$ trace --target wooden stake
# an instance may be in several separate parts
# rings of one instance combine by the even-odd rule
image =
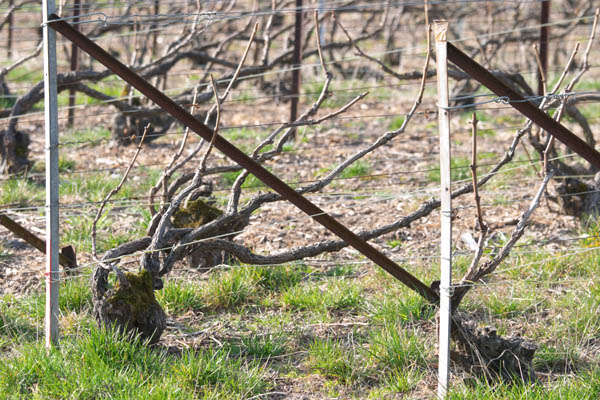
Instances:
[[[292,122],[296,120],[298,115],[298,107],[300,91],[301,68],[302,48],[302,42],[303,4],[303,0],[296,0],[295,26],[294,37],[293,65],[292,80],[290,114],[290,121]],[[290,136],[291,140],[295,140],[295,131]]]
[[[7,59],[11,59],[13,54],[12,50],[13,38],[13,33],[14,25],[13,27],[14,17],[14,12],[12,11],[13,1],[14,0],[9,0],[8,7],[8,12],[9,12],[7,24]]]

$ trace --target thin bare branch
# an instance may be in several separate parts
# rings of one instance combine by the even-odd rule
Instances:
[[[240,75],[240,71],[241,71],[255,37],[258,27],[258,23],[256,23],[253,29],[243,54],[237,67],[228,85],[219,101],[215,103],[211,109],[207,112],[206,121],[208,121],[212,118],[212,114],[216,111],[218,104],[224,103],[235,83]]]
[[[502,247],[496,256],[479,267],[472,266],[464,277],[456,287],[452,302],[453,309],[456,309],[467,292],[472,288],[474,283],[480,282],[490,275],[510,253],[514,246],[524,233],[527,224],[531,216],[538,206],[542,196],[546,189],[548,183],[554,175],[554,171],[550,171],[544,178],[536,194],[530,203],[528,209],[523,212],[515,228],[506,244]]]
[[[478,122],[475,111],[472,115],[472,161],[470,165],[471,172],[472,176],[472,181],[473,187],[474,199],[476,206],[477,218],[480,230],[483,236],[487,230],[487,227],[483,219],[477,182],[477,124]]]
[[[107,203],[113,195],[114,196],[120,190],[126,181],[127,177],[137,158],[141,150],[147,132],[151,124],[147,124],[145,128],[142,137],[130,162],[121,180],[118,185],[109,192],[105,197],[101,203],[100,207],[93,221],[92,226],[91,241],[92,239],[92,253],[95,259],[98,259],[97,249],[96,242],[97,228],[97,224],[102,215],[104,209]]]
[[[8,73],[21,65],[26,62],[37,57],[40,53],[43,47],[43,41],[40,41],[36,48],[34,52],[28,55],[23,57],[15,62],[9,66],[3,68],[0,72],[0,81],[4,80]]]
[[[326,67],[323,56],[321,46],[320,30],[319,25],[318,11],[316,9],[314,13],[314,17],[316,36],[316,44],[318,52],[318,54],[321,66],[326,76],[330,73],[329,72]]]

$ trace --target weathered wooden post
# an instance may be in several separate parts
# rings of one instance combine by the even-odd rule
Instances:
[[[548,48],[549,28],[547,25],[549,21],[550,5],[550,0],[546,0],[541,2],[540,26],[540,36],[539,47],[540,62],[542,71],[538,71],[538,95],[542,96],[545,95],[544,91],[544,87],[542,78],[546,75],[547,71],[548,59]]]
[[[298,107],[300,90],[302,47],[302,29],[303,15],[302,11],[303,4],[303,0],[296,0],[295,26],[294,39],[293,64],[291,96],[290,121],[296,121],[298,114]],[[295,140],[296,133],[294,129],[292,136],[290,135],[291,140]]]

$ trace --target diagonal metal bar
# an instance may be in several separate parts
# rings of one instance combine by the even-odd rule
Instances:
[[[6,215],[0,212],[0,224],[6,228],[42,253],[46,254],[46,242]],[[68,269],[77,267],[77,265],[74,250],[71,246],[64,247],[59,254],[59,264]]]
[[[581,139],[568,129],[553,119],[535,105],[527,100],[514,90],[502,82],[490,72],[467,55],[450,43],[448,43],[448,59],[468,74],[499,96],[510,99],[509,104],[518,111],[564,144],[573,151],[585,159],[600,170],[600,153]]]
[[[214,146],[231,159],[250,172],[264,183],[318,222],[410,288],[432,303],[437,304],[438,296],[436,292],[358,236],[274,175],[252,159],[221,136],[217,135],[214,141]],[[208,141],[213,137],[213,131],[160,91],[71,26],[56,15],[51,15],[49,19],[49,25],[120,77],[134,87],[183,124]]]

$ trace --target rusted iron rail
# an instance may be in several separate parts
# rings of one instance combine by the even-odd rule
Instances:
[[[4,226],[14,234],[44,254],[46,253],[46,242],[6,215],[0,212],[0,225]],[[75,254],[74,250],[71,245],[63,248],[59,254],[59,264],[63,266],[66,269],[74,268],[77,266]]]
[[[76,95],[76,91],[71,89],[70,88],[69,93],[68,113],[67,124],[69,127],[73,127],[75,115]],[[70,71],[74,72],[78,70],[79,64],[78,48],[74,43],[71,48],[70,61]],[[76,24],[79,22],[80,9],[81,3],[80,5],[81,0],[74,0],[73,19],[73,23]]]
[[[450,43],[448,43],[448,59],[455,64],[465,72],[485,86],[497,95],[508,99],[508,103],[522,114],[563,143],[569,148],[595,166],[600,169],[600,153],[581,139],[568,129],[553,119],[543,111],[522,96],[514,90],[502,82],[490,72],[467,55]]]
[[[389,258],[362,239],[316,205],[311,202],[218,134],[214,140],[214,146],[224,154],[254,175],[264,183],[329,230],[388,272],[407,286],[434,304],[438,303],[438,295],[433,290]],[[55,14],[48,18],[51,27],[76,44],[82,49],[143,94],[183,124],[209,142],[213,137],[213,131],[197,119],[167,96],[112,56]]]

